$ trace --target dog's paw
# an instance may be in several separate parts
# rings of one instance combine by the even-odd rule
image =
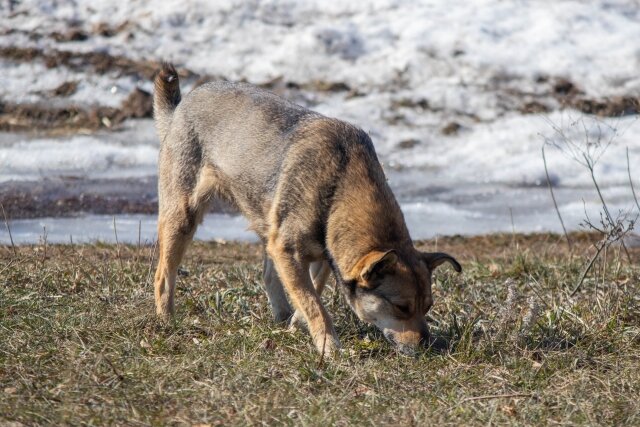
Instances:
[[[282,311],[280,312],[274,313],[274,322],[277,324],[290,324],[290,320],[293,317],[291,312],[289,311]]]
[[[317,350],[324,358],[331,359],[335,359],[340,356],[341,348],[341,344],[338,338],[331,334],[327,333],[319,336],[314,337],[314,342]]]
[[[299,310],[296,310],[291,318],[289,322],[289,330],[293,332],[294,331],[308,331],[308,327],[303,315]]]

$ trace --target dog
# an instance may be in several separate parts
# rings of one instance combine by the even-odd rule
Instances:
[[[321,302],[320,295],[331,272],[348,304],[361,321],[373,324],[402,352],[411,354],[427,342],[428,333],[425,315],[432,305],[431,276],[436,267],[447,261],[460,273],[462,267],[450,254],[419,252],[413,245],[400,208],[389,186],[368,133],[350,124],[316,113],[269,92],[248,84],[217,81],[199,86],[182,99],[177,72],[171,64],[164,63],[154,80],[154,119],[160,145],[158,172],[159,206],[158,230],[159,258],[155,279],[156,314],[166,318],[174,313],[174,299],[177,270],[186,249],[211,200],[216,197],[232,202],[248,220],[264,246],[264,284],[276,321],[304,321],[318,352],[331,356],[340,349],[340,343],[329,315]]]

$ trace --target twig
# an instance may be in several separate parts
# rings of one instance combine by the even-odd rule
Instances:
[[[122,260],[120,254],[120,248],[118,238],[116,224],[116,220],[114,215],[113,217],[113,221],[114,231],[116,243],[117,251],[117,255],[119,262],[121,270],[122,270],[123,266]]]
[[[47,257],[47,235],[46,226],[47,225],[43,226],[43,239],[44,247],[42,264],[44,265],[45,262]]]
[[[596,179],[594,169],[595,162],[590,160],[584,152],[583,154],[584,158],[587,163],[587,167],[589,171],[598,195],[602,204],[603,209],[607,217],[607,219],[612,228],[615,229],[616,223],[613,219],[610,213],[607,205],[604,199]],[[621,244],[623,249],[624,249],[627,259],[630,264],[632,263],[631,257],[625,243],[622,239]]]
[[[138,233],[138,244],[136,257],[136,261],[138,262],[141,248],[141,220],[139,220]]]
[[[123,381],[125,378],[117,369],[111,361],[106,355],[102,354],[102,357],[107,363],[113,372],[120,381]]]
[[[610,224],[614,224],[614,222],[607,205],[604,199],[596,179],[594,169],[594,165],[589,159],[585,153],[582,154],[584,158],[587,163],[587,167],[589,171],[596,190],[602,204],[603,209],[605,213]]]
[[[514,222],[513,213],[512,207],[509,207],[510,217],[512,229],[512,244],[515,248],[516,246],[516,241],[515,226]]]
[[[509,394],[504,394],[488,395],[469,397],[465,398],[460,402],[463,403],[469,401],[484,400],[504,398],[509,398],[528,397],[532,397],[532,393],[513,393]]]
[[[633,183],[631,176],[630,167],[629,153],[629,149],[627,146],[626,149],[627,166],[629,181],[634,200],[639,211],[640,213],[640,204],[634,188]]]
[[[573,247],[572,243],[569,237],[562,217],[558,207],[549,175],[548,171],[544,144],[542,147],[542,154],[547,182],[548,186],[553,202],[554,206],[560,222],[566,239],[569,247],[572,252]]]
[[[597,246],[597,250],[593,257],[590,260],[588,264],[582,274],[580,279],[578,283],[570,295],[572,297],[577,293],[584,281],[588,273],[592,267],[595,261],[606,246],[606,242],[602,242],[601,246]]]
[[[13,264],[14,263],[14,259],[13,259],[9,261],[4,268],[0,270],[0,275],[10,268]]]
[[[318,368],[321,368],[323,365],[325,355],[326,343],[326,332],[324,335],[322,350],[318,364]]]
[[[0,207],[2,210],[4,218],[5,225],[8,231],[12,248],[15,257],[16,255],[17,257],[17,251],[13,240],[11,231],[8,219],[6,213],[4,209],[3,204],[0,203]]]

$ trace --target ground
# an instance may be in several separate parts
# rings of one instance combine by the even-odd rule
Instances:
[[[437,273],[434,286],[435,304],[428,316],[435,346],[414,359],[397,354],[372,327],[359,323],[332,288],[324,296],[346,351],[337,361],[322,360],[314,351],[307,336],[274,324],[261,286],[260,247],[248,244],[195,243],[186,257],[178,288],[176,319],[168,324],[155,319],[152,302],[152,247],[114,245],[0,246],[0,425],[118,424],[135,425],[200,424],[218,425],[297,424],[303,425],[558,424],[640,424],[640,295],[638,291],[640,248],[630,249],[631,262],[615,248],[604,262],[599,262],[573,298],[569,296],[577,282],[594,236],[575,234],[573,251],[556,235],[498,235],[470,238],[454,237],[416,243],[425,250],[444,250],[457,256],[465,268],[461,276],[446,267]]]

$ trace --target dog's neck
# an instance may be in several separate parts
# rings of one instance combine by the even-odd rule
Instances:
[[[342,280],[348,281],[356,279],[359,272],[355,272],[354,268],[364,256],[375,250],[384,251],[393,249],[400,252],[407,250],[412,244],[401,210],[386,181],[372,183],[370,175],[363,178],[363,185],[354,185],[354,179],[349,180],[349,185],[342,188],[338,196],[341,200],[335,204],[331,212],[327,232],[327,248],[332,259],[334,270],[338,269]]]

